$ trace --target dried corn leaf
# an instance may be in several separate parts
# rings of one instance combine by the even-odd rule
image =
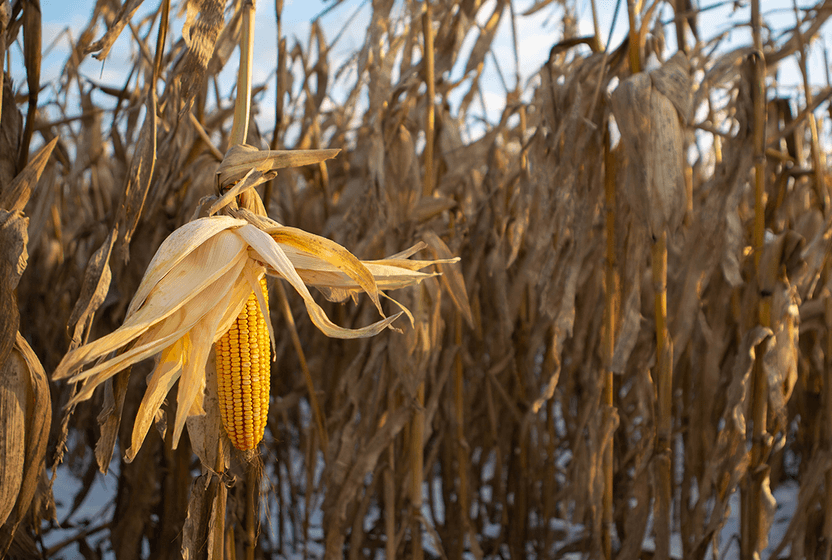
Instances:
[[[241,180],[246,174],[253,170],[265,172],[291,167],[297,167],[319,163],[335,157],[341,149],[299,150],[261,150],[249,145],[242,144],[233,146],[226,154],[218,170],[220,187],[226,187],[237,181]]]
[[[494,10],[486,23],[481,30],[466,64],[465,74],[473,70],[480,71],[485,59],[486,54],[490,51],[498,26],[506,7],[506,0],[497,0]]]
[[[136,12],[143,2],[143,0],[127,0],[121,7],[115,21],[102,38],[87,47],[84,54],[98,53],[93,56],[99,60],[104,60],[108,55],[111,48],[123,30],[130,22]]]
[[[21,277],[26,267],[28,256],[26,245],[28,237],[27,228],[28,220],[19,213],[10,213],[0,209],[0,364],[5,363],[14,344],[19,325],[19,315],[16,291]]]
[[[112,230],[101,246],[92,256],[87,264],[80,294],[68,322],[70,328],[74,326],[70,350],[78,347],[82,344],[84,332],[88,332],[94,314],[104,301],[109,290],[112,273],[109,264],[109,260],[113,245],[117,235],[117,230]]]
[[[0,208],[10,211],[22,211],[29,199],[40,178],[58,139],[57,136],[41,148],[26,166],[14,179],[8,186],[3,185],[0,194]]]
[[[473,317],[465,284],[460,267],[456,266],[452,267],[441,264],[437,265],[441,274],[442,283],[450,295],[458,312],[462,315],[469,327],[473,330],[474,326]],[[427,231],[424,235],[424,239],[433,250],[436,258],[448,261],[454,260],[453,254],[448,246],[432,231]]]
[[[97,418],[100,428],[101,434],[95,448],[95,455],[99,470],[103,474],[107,474],[112,457],[121,422],[125,399],[129,381],[131,368],[127,368],[115,376],[115,380],[109,378],[105,384],[104,399],[102,409]]]
[[[0,128],[0,184],[4,190],[17,175],[17,156],[22,134],[23,120],[14,100],[11,80],[7,79],[0,86],[3,92],[2,97]]]
[[[209,471],[198,477],[192,485],[188,504],[188,511],[183,530],[181,553],[183,560],[211,560],[215,558],[223,558],[222,543],[227,489],[217,473]]]
[[[128,247],[140,218],[150,185],[156,160],[157,109],[155,89],[150,87],[146,100],[146,115],[130,166],[127,172],[123,195],[117,214],[115,229],[119,232],[120,240],[119,252],[123,261],[127,261],[129,257]]]

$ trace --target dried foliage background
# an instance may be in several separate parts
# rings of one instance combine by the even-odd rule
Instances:
[[[262,446],[261,521],[255,547],[246,523],[246,469],[228,473],[226,559],[248,547],[256,557],[402,557],[549,558],[575,552],[604,557],[604,449],[613,446],[613,553],[616,558],[640,558],[659,479],[657,443],[656,350],[650,227],[633,181],[637,160],[618,143],[609,94],[631,74],[627,42],[599,51],[597,40],[577,37],[576,1],[556,0],[565,13],[546,64],[528,90],[507,91],[499,122],[483,121],[479,78],[501,18],[520,18],[510,0],[434,0],[436,114],[431,181],[425,181],[426,98],[422,4],[407,0],[400,19],[390,19],[394,0],[374,0],[365,42],[343,66],[333,67],[329,39],[316,22],[308,45],[285,39],[278,17],[277,119],[272,130],[250,132],[249,143],[259,147],[342,148],[341,156],[323,165],[284,171],[262,193],[272,218],[330,237],[363,259],[387,256],[424,239],[433,257],[460,256],[462,262],[398,297],[413,311],[417,327],[358,341],[328,340],[306,320],[301,301],[272,285],[272,319],[278,334],[269,426]],[[177,450],[152,434],[132,464],[94,451],[100,435],[127,440],[150,365],[116,378],[128,387],[123,401],[103,392],[66,419],[61,412],[72,388],[51,384],[51,427],[45,447],[43,382],[70,346],[115,329],[154,251],[169,233],[189,219],[199,198],[212,192],[231,122],[232,100],[217,97],[216,76],[228,62],[239,34],[239,1],[194,0],[171,7],[188,15],[186,31],[172,27],[163,53],[155,46],[161,7],[143,20],[131,20],[140,2],[97,1],[48,103],[38,105],[41,30],[38,0],[1,1],[0,46],[24,51],[26,74],[5,76],[0,127],[2,357],[14,352],[0,379],[3,440],[0,474],[22,491],[0,492],[0,511],[11,510],[0,541],[15,558],[51,558],[76,553],[88,558],[175,558],[184,541],[199,542],[199,467],[185,437]],[[755,52],[751,44],[731,51],[719,47],[724,36],[688,35],[690,98],[680,105],[680,138],[688,153],[687,185],[666,201],[679,222],[668,238],[667,289],[668,329],[672,345],[672,520],[664,529],[681,533],[684,558],[702,558],[727,546],[718,539],[734,491],[759,485],[751,509],[761,512],[762,547],[775,510],[771,492],[789,481],[799,486],[794,513],[778,551],[795,558],[828,558],[832,541],[832,277],[829,260],[832,201],[823,148],[829,141],[825,118],[832,86],[775,96],[777,64],[793,59],[805,70],[806,49],[832,11],[826,0],[798,11],[803,26],[762,37],[766,68],[765,247],[754,251],[754,140]],[[121,83],[93,83],[77,73],[79,61],[91,51],[103,58],[120,32],[136,44],[135,65]],[[669,59],[661,23],[650,3],[635,19],[643,58]],[[76,515],[101,469],[107,470],[111,501],[101,515]],[[328,304],[327,313],[346,327],[371,323],[372,307],[363,303]],[[766,421],[751,428],[755,362],[767,378]],[[478,37],[464,64],[469,78],[455,84],[446,79],[467,33]],[[616,305],[614,355],[604,349],[605,292],[609,287]],[[607,210],[615,223],[613,286],[605,280]],[[69,485],[76,489],[57,520],[53,493]],[[308,369],[322,407],[319,419],[311,407],[303,370]],[[756,312],[761,295],[772,303],[769,327],[761,326]],[[612,408],[603,399],[606,369],[615,371]],[[27,161],[43,145],[40,181]],[[7,417],[7,395],[31,404]],[[615,186],[614,207],[605,198],[605,177]],[[644,157],[665,166],[667,154],[650,152]],[[484,132],[472,138],[465,128],[477,120]],[[686,11],[684,26],[696,30],[696,13]],[[454,91],[462,91],[460,105],[448,103]],[[262,5],[258,17],[275,17]]]

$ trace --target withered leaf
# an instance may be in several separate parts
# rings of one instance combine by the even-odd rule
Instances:
[[[130,376],[131,368],[127,368],[115,376],[114,380],[110,379],[106,382],[104,395],[104,405],[97,419],[100,426],[101,434],[95,448],[95,455],[99,470],[103,474],[107,474],[114,450],[116,440],[121,422],[122,414]]]
[[[139,140],[126,176],[124,191],[117,215],[115,229],[120,233],[120,252],[122,260],[126,261],[129,257],[128,247],[140,218],[153,174],[156,158],[157,110],[155,89],[150,87],[146,102],[147,109]]]
[[[19,325],[19,315],[16,291],[22,274],[26,267],[28,257],[27,248],[28,230],[27,232],[28,219],[22,216],[19,212],[13,214],[0,209],[0,364],[5,363],[14,344]]]
[[[466,322],[470,329],[474,329],[474,324],[473,317],[463,276],[459,266],[453,266],[442,264],[437,265],[442,275],[441,277],[442,283],[450,295],[455,306]],[[425,241],[431,248],[438,259],[453,259],[454,257],[449,247],[432,231],[426,231],[423,235]]]
[[[8,186],[0,185],[0,208],[10,211],[22,211],[29,199],[33,190],[41,176],[52,152],[58,140],[57,136],[39,150],[23,170]]]
[[[113,245],[117,235],[117,230],[113,229],[100,247],[92,256],[87,264],[82,285],[81,292],[68,321],[68,327],[74,326],[70,349],[76,348],[81,345],[83,334],[88,328],[94,314],[104,301],[109,290],[112,273],[109,264],[109,260]]]
[[[125,27],[130,21],[144,0],[128,0],[122,5],[115,22],[107,31],[103,37],[86,48],[85,54],[98,53],[93,56],[99,60],[104,60],[108,55],[111,48]]]

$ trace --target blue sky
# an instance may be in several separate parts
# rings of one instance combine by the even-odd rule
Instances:
[[[76,38],[92,12],[94,0],[74,2],[43,1],[44,48],[56,41],[43,63],[43,82],[56,80],[66,58],[69,34]],[[555,3],[531,16],[518,19],[521,82],[525,85],[545,61],[552,45],[560,39],[560,12]],[[255,66],[254,84],[266,84],[268,89],[261,101],[261,112],[257,119],[264,131],[271,129],[274,118],[274,69],[276,65],[276,37],[274,0],[261,0],[257,6],[256,52],[261,54]],[[330,66],[334,70],[363,42],[371,4],[360,0],[347,0],[321,19],[327,40],[332,41],[345,21],[356,12],[354,20],[331,53]],[[750,10],[746,1],[743,8],[735,9],[730,4],[701,13],[699,19],[700,35],[707,38],[729,29],[735,29],[721,47],[726,50],[750,43],[750,31],[741,25],[748,21]],[[94,81],[121,87],[128,76],[132,53],[127,29],[104,64],[88,56],[81,68],[83,75]],[[332,4],[318,0],[285,0],[283,12],[283,29],[291,47],[295,39],[306,45],[312,19]],[[485,70],[481,81],[490,118],[498,116],[505,98],[504,91],[491,59],[487,57]],[[504,76],[512,89],[515,72],[509,18],[504,17],[494,47],[495,55],[501,62]],[[763,11],[776,30],[790,27],[795,22],[791,0],[763,0]],[[813,83],[825,85],[821,42],[815,42],[811,50],[810,72]],[[791,57],[781,65],[778,76],[783,88],[798,86],[802,81]],[[606,39],[615,7],[615,0],[597,0],[601,30]],[[582,32],[592,33],[590,3],[586,0],[579,3],[578,18]],[[626,1],[622,5],[611,43],[619,44],[627,30]],[[235,64],[233,57],[220,79],[226,96],[232,88]],[[23,81],[20,63],[22,56],[19,47],[12,47],[13,75],[19,83]],[[146,0],[137,17],[157,9],[158,0]],[[518,14],[529,8],[534,0],[514,0]],[[666,41],[669,46],[675,46],[674,27],[666,25]],[[480,12],[483,20],[491,13],[494,0],[488,0]],[[471,32],[463,46],[463,52],[472,47],[476,34]],[[673,14],[666,4],[662,9],[662,20],[668,20]],[[720,0],[699,0],[700,7],[715,4]],[[172,27],[176,38],[181,32],[181,20]],[[823,35],[832,47],[829,29],[823,28]],[[453,79],[459,78],[464,68],[455,68]],[[814,1],[800,5],[815,5]]]

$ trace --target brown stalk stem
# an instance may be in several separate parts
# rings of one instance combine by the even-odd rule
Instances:
[[[246,560],[254,560],[257,546],[257,525],[259,508],[258,507],[259,489],[261,477],[261,471],[258,460],[255,458],[248,462],[246,476]]]
[[[414,560],[423,560],[424,556],[421,538],[421,521],[423,466],[424,430],[425,414],[424,408],[425,398],[425,385],[423,381],[418,387],[416,396],[417,406],[412,422],[410,443],[411,447],[411,455],[410,459],[411,467],[411,487],[410,496],[412,508],[411,542]]]
[[[636,9],[634,0],[627,0],[628,15],[629,21],[629,60],[631,73],[635,74],[641,71],[641,66],[639,38],[639,34],[636,21]]]
[[[389,467],[384,472],[385,525],[385,531],[387,538],[385,545],[386,558],[396,558],[396,529],[395,520],[396,516],[395,481],[395,441],[390,443],[387,450]],[[392,416],[396,409],[396,401],[394,391],[394,374],[389,370],[387,397],[388,415]]]
[[[614,400],[612,364],[615,342],[615,325],[617,296],[615,218],[616,195],[615,191],[616,171],[614,158],[610,150],[609,131],[604,137],[605,163],[606,244],[605,283],[604,348],[605,366],[602,405],[611,415],[613,408]],[[604,476],[603,515],[603,530],[602,541],[604,558],[608,560],[612,558],[613,507],[613,441],[604,450],[603,466]]]
[[[684,0],[675,0],[674,11],[675,31],[676,29],[677,42],[678,50],[687,54],[687,47],[685,39],[686,11]]]
[[[652,251],[652,272],[654,288],[654,307],[656,327],[656,373],[654,381],[657,395],[655,464],[656,468],[656,506],[655,525],[656,529],[655,558],[669,558],[670,546],[671,504],[672,491],[670,449],[672,430],[672,347],[667,325],[667,232],[663,231],[653,244]]]
[[[212,536],[213,542],[213,549],[215,552],[224,550],[225,532],[225,515],[227,492],[225,485],[220,482],[219,491],[219,497],[215,513],[215,523]],[[221,477],[225,470],[225,463],[223,438],[218,438],[216,463],[214,469],[217,477]]]
[[[417,409],[413,416],[410,442],[411,462],[411,487],[410,496],[412,508],[411,540],[413,560],[422,560],[424,556],[421,539],[421,519],[423,470],[425,381],[421,381],[417,390]],[[427,89],[426,98],[426,108],[424,166],[423,196],[429,197],[433,195],[434,166],[435,102],[434,46],[431,3],[426,0],[422,20],[424,40],[425,80]]]
[[[425,10],[422,17],[425,46],[425,79],[427,88],[426,101],[427,105],[425,131],[426,142],[424,156],[425,171],[423,189],[423,196],[433,196],[434,182],[434,147],[435,125],[435,84],[434,61],[434,34],[432,24],[432,12],[430,2],[426,0],[425,5]]]
[[[753,425],[749,472],[750,478],[744,481],[741,506],[741,559],[751,560],[763,551],[761,529],[763,509],[761,501],[762,496],[761,489],[762,479],[752,474],[757,472],[767,452],[765,442],[768,395],[767,381],[762,364],[762,348],[758,346],[753,370],[751,412]],[[766,111],[765,64],[763,56],[761,36],[761,16],[759,0],[751,0],[751,27],[756,52],[754,56],[754,73],[752,86],[754,118],[753,140],[754,148],[755,211],[754,234],[754,262],[758,277],[764,241],[765,219],[765,131]],[[771,297],[762,296],[758,305],[759,321],[762,326],[769,327]]]
[[[828,469],[825,475],[825,501],[823,530],[823,535],[825,543],[824,560],[832,559],[832,469]],[[832,448],[832,383],[828,375],[824,377],[823,398],[825,421],[825,432],[824,436],[827,449]],[[825,320],[827,332],[827,346],[825,354],[826,372],[832,371],[832,334],[832,297],[826,293],[825,304]]]
[[[459,502],[463,529],[467,531],[469,514],[468,497],[469,488],[467,472],[467,461],[468,457],[464,434],[464,371],[461,354],[458,350],[454,361],[455,371],[455,385],[454,400],[456,427],[456,437],[458,457],[459,493]],[[462,345],[462,314],[456,311],[455,318],[455,342],[457,349],[461,349]]]
[[[277,51],[278,63],[276,71],[275,122],[270,147],[273,151],[279,149],[280,145],[280,136],[283,123],[283,99],[285,91],[284,77],[285,75],[285,50],[286,42],[282,32],[282,20],[283,0],[275,0],[276,33],[277,41],[276,47]],[[263,201],[264,206],[268,211],[273,190],[277,181],[273,179],[265,183]]]
[[[595,0],[591,0],[590,4],[591,8],[593,27],[596,41],[599,46],[601,45],[601,35],[598,18],[597,8]]]

